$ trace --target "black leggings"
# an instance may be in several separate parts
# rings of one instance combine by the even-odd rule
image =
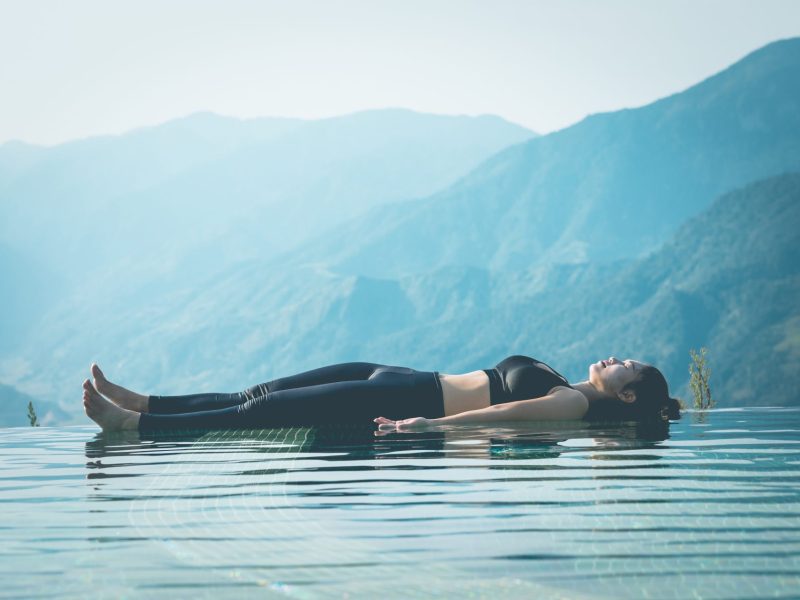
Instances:
[[[443,394],[438,372],[418,371],[410,368],[363,362],[349,362],[324,367],[260,384],[238,393],[210,393],[179,396],[149,396],[149,411],[140,416],[139,431],[187,429],[248,429],[291,426],[307,426],[338,423],[369,424],[377,416],[398,419],[420,416],[434,419],[444,416]]]

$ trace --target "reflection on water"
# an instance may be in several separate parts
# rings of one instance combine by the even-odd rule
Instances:
[[[304,598],[388,596],[402,598],[464,595],[468,597],[619,598],[736,598],[800,596],[800,455],[800,411],[791,409],[711,410],[702,420],[691,414],[667,430],[608,424],[565,423],[486,427],[455,427],[437,431],[376,435],[371,428],[317,428],[160,434],[99,434],[93,427],[1,429],[3,505],[0,520],[4,540],[0,570],[6,594],[16,597],[51,596],[54,589],[73,596],[274,596]]]

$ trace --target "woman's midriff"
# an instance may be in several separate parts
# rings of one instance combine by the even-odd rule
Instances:
[[[447,416],[490,406],[490,384],[488,375],[482,369],[468,373],[455,375],[438,373],[442,387],[445,417]]]

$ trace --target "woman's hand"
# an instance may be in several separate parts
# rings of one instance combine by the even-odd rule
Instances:
[[[417,417],[399,420],[392,420],[381,416],[374,419],[373,421],[378,424],[378,430],[383,432],[397,430],[395,431],[408,430],[423,429],[433,425],[432,420],[422,417]]]

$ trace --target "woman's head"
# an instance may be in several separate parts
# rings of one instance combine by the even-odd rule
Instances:
[[[629,359],[622,361],[612,356],[608,359],[592,364],[589,369],[589,381],[604,397],[604,402],[599,403],[597,407],[609,418],[647,419],[651,418],[672,419],[680,418],[680,407],[677,400],[670,397],[666,380],[661,372],[652,365]]]

